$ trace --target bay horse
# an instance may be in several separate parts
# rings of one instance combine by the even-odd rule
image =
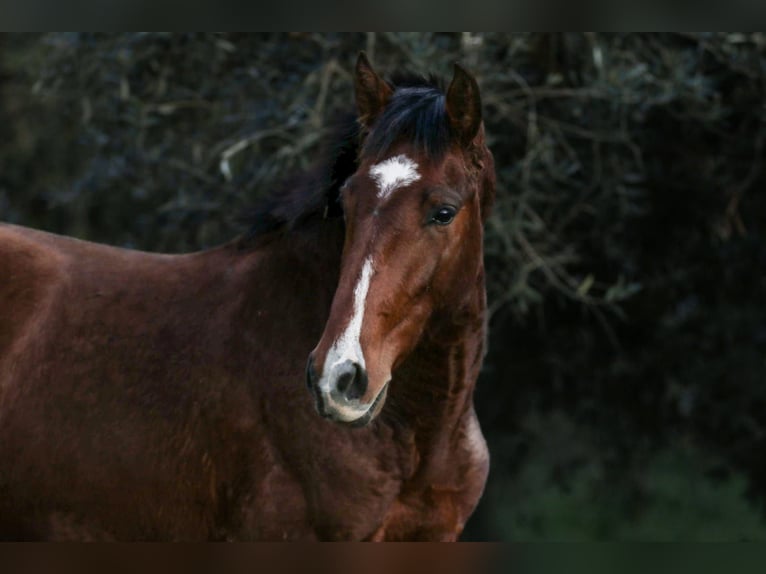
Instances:
[[[485,347],[485,289],[482,256],[483,222],[493,202],[495,177],[492,156],[485,143],[478,82],[458,64],[446,92],[430,78],[381,79],[362,52],[357,61],[354,80],[358,113],[320,171],[262,205],[251,231],[220,247],[185,255],[152,254],[106,246],[11,225],[0,225],[0,539],[10,540],[456,540],[481,495],[488,472],[488,451],[473,408],[472,396]]]

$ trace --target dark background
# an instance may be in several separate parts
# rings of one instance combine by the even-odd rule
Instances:
[[[353,106],[351,72],[358,50],[365,49],[381,73],[403,68],[450,77],[452,61],[460,61],[476,74],[482,89],[486,125],[498,172],[498,202],[487,227],[485,250],[491,311],[490,348],[476,394],[477,410],[491,449],[492,469],[486,493],[464,536],[468,539],[519,540],[697,540],[766,539],[766,213],[764,151],[766,112],[766,34],[725,34],[153,34],[61,34],[0,36],[0,219],[110,244],[157,251],[190,251],[214,245],[243,231],[238,217],[284,177],[310,166],[335,115]]]

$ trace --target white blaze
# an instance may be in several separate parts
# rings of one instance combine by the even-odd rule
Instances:
[[[414,182],[420,179],[420,175],[417,169],[417,164],[405,155],[398,155],[375,165],[370,170],[370,175],[376,182],[379,188],[378,197],[384,199],[390,195],[394,190]]]
[[[367,257],[363,264],[360,276],[354,290],[353,313],[349,322],[344,331],[334,343],[328,352],[323,371],[323,375],[320,381],[320,387],[328,391],[330,376],[334,367],[339,364],[348,360],[357,363],[364,369],[365,362],[360,343],[360,336],[368,289],[373,270],[372,257]]]

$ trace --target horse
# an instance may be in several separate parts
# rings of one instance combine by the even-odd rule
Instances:
[[[494,161],[486,144],[477,80],[457,63],[446,91],[436,79],[404,74],[383,80],[361,52],[353,76],[357,112],[329,147],[329,162],[256,207],[251,229],[220,246],[188,254],[155,254],[108,246],[7,224],[0,226],[0,540],[226,541],[231,540],[457,540],[482,493],[489,469],[488,451],[473,406],[473,392],[485,351],[486,301],[483,259],[483,224],[494,200]]]

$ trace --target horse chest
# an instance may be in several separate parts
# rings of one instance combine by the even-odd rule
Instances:
[[[410,481],[404,484],[400,493],[388,509],[380,525],[370,538],[375,541],[392,540],[427,540],[450,541],[457,539],[482,494],[488,471],[488,451],[477,421],[473,413],[461,427],[454,442],[431,461],[424,464]]]
[[[388,509],[379,526],[370,539],[374,541],[419,540],[442,541],[455,541],[462,531],[465,521],[478,500],[480,493],[469,484],[460,484],[457,476],[452,480],[429,484],[408,485]]]
[[[365,483],[365,488],[354,490],[334,489],[332,494],[322,493],[319,499],[310,493],[306,498],[307,504],[299,507],[280,507],[278,521],[286,525],[290,521],[300,522],[300,516],[305,510],[313,533],[319,540],[455,540],[462,530],[464,521],[478,498],[478,494],[462,485],[459,477],[443,474],[440,483],[426,484],[418,480],[402,482],[391,477],[378,477]],[[297,532],[294,528],[287,527],[285,531]]]

